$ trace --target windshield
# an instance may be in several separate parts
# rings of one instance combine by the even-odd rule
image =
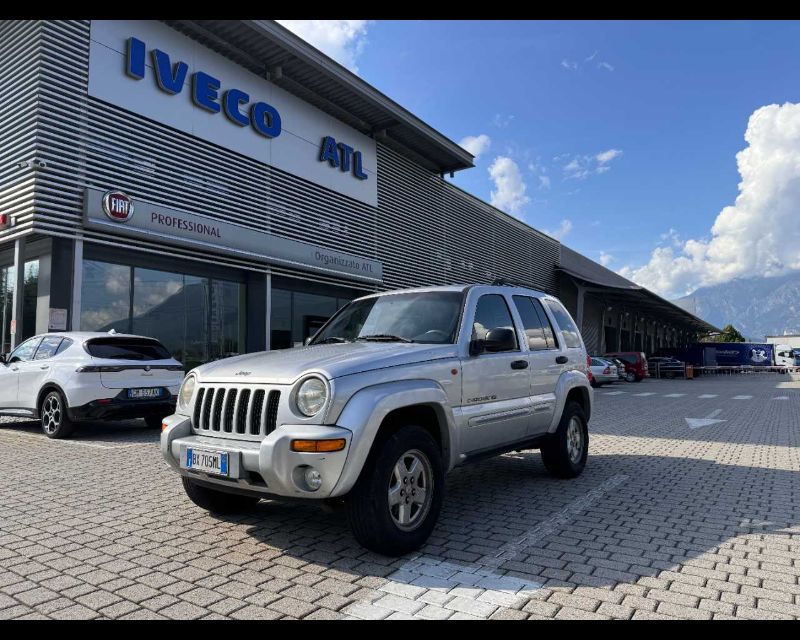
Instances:
[[[462,293],[457,291],[432,291],[415,293],[391,294],[354,301],[347,305],[316,334],[310,345],[360,340],[371,341],[388,341],[442,344],[455,343],[462,302]]]

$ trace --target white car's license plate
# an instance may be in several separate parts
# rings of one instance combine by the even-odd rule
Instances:
[[[205,472],[217,475],[229,476],[228,453],[193,449],[194,448],[186,448],[186,468]]]
[[[135,388],[127,390],[128,398],[135,399],[146,399],[157,398],[161,396],[161,388]]]

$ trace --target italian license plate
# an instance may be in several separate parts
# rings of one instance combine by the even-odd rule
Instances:
[[[148,399],[157,398],[161,396],[161,388],[135,388],[133,389],[128,389],[127,394],[129,399]]]
[[[199,450],[191,448],[186,448],[186,468],[205,472],[217,475],[229,476],[228,453]]]

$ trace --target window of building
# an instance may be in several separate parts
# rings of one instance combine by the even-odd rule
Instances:
[[[314,283],[285,278],[273,277],[270,325],[270,349],[283,349],[303,345],[306,339],[312,337],[337,311],[362,293],[357,291],[334,287],[322,287]]]
[[[245,284],[178,273],[90,260],[85,260],[81,307],[81,330],[106,331],[113,329],[120,333],[131,333],[157,338],[187,370],[210,361],[245,352]]]
[[[0,266],[0,345],[2,353],[8,353],[11,349],[11,322],[13,311],[13,298],[16,276],[16,271],[14,265]],[[36,334],[36,321],[38,289],[39,263],[38,259],[25,262],[23,304],[22,335],[18,337],[17,343]]]

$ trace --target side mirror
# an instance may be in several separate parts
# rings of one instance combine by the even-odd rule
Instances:
[[[516,350],[517,346],[515,333],[512,329],[504,328],[494,328],[487,333],[484,343],[486,352],[494,352],[511,351]]]
[[[485,340],[481,339],[472,339],[469,344],[469,354],[472,356],[476,356],[482,354],[486,349],[486,345]]]

